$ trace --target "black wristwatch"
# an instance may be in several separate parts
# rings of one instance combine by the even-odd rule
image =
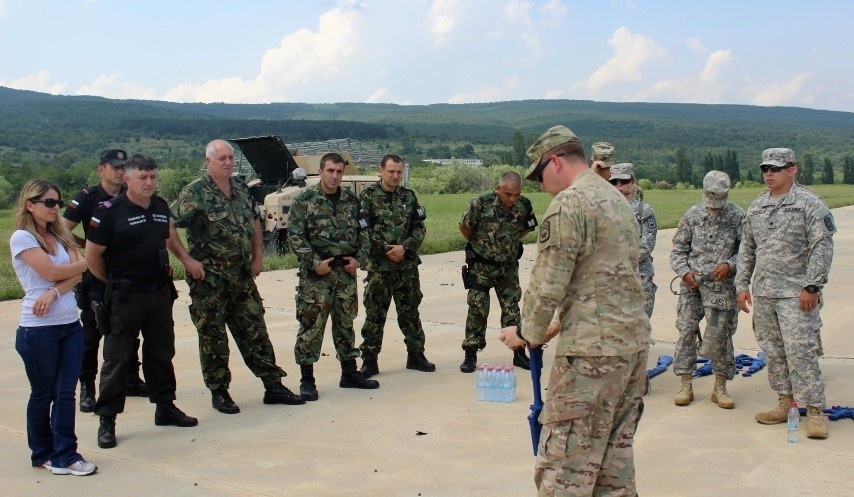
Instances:
[[[809,293],[813,294],[818,292],[819,291],[819,287],[815,285],[809,285],[803,288]]]

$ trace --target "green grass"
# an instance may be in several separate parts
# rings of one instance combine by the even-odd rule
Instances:
[[[427,210],[427,237],[420,251],[422,255],[460,250],[466,245],[458,228],[459,220],[474,194],[454,194],[450,195],[419,195],[419,200]],[[651,204],[656,211],[658,224],[661,229],[674,228],[685,211],[700,200],[701,190],[650,190],[645,192],[645,201]],[[8,243],[12,228],[12,210],[0,210],[0,237],[7,241],[0,246],[0,300],[20,299],[24,295],[12,268]],[[854,185],[815,185],[814,188],[831,208],[854,205]],[[284,256],[269,256],[265,258],[264,271],[293,268],[298,264],[294,255],[290,254]],[[758,196],[762,188],[731,189],[730,200],[745,208]],[[551,199],[546,193],[525,194],[530,198],[540,221]],[[183,266],[173,258],[176,279],[182,279],[184,275]],[[536,234],[532,233],[525,239],[526,243],[534,243]]]

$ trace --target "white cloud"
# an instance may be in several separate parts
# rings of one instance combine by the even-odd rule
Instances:
[[[509,99],[513,89],[517,88],[518,80],[516,77],[511,77],[505,81],[502,87],[487,87],[473,93],[460,93],[449,98],[447,103],[455,104],[460,103],[477,103],[501,101]]]
[[[122,81],[120,73],[99,75],[92,83],[80,86],[74,93],[78,95],[94,95],[108,98],[127,99],[158,99],[159,97],[154,89],[145,87],[124,81]]]
[[[693,37],[688,39],[687,39],[685,43],[688,48],[694,53],[698,55],[706,54],[707,48],[703,42],[699,38]]]
[[[652,40],[639,34],[632,34],[627,27],[621,27],[616,29],[608,43],[614,47],[615,55],[596,71],[587,80],[587,85],[589,89],[595,92],[614,84],[642,80],[642,75],[640,70],[643,65],[649,62],[667,57],[667,51]]]
[[[762,85],[761,89],[754,90],[755,92],[750,98],[750,102],[755,105],[770,106],[803,104],[814,102],[815,96],[805,92],[804,87],[807,81],[813,74],[809,71],[805,71],[797,75],[787,81],[767,83]]]
[[[7,12],[6,0],[0,0],[0,21],[4,20],[6,16]]]
[[[27,75],[16,79],[0,78],[0,86],[5,86],[11,88],[23,90],[28,90],[52,94],[60,94],[64,92],[67,86],[67,83],[54,83],[50,82],[51,71],[43,70],[35,74]]]
[[[719,103],[724,101],[724,92],[729,87],[730,79],[724,76],[734,59],[730,50],[716,50],[707,57],[703,69],[698,73],[675,78],[665,79],[657,82],[651,87],[636,93],[631,100],[642,101],[692,102],[701,103]]]
[[[434,38],[434,45],[438,47],[446,44],[451,33],[457,25],[457,19],[456,2],[453,0],[435,0],[430,7],[429,11],[431,32]]]
[[[721,71],[725,69],[733,60],[732,51],[727,49],[728,50],[718,50],[710,54],[703,69],[700,74],[700,80],[703,82],[715,82],[719,80],[721,75]]]
[[[539,7],[539,11],[544,24],[554,26],[559,25],[564,18],[568,10],[567,6],[560,0],[549,0],[547,3]]]
[[[503,15],[506,20],[523,24],[529,26],[533,24],[533,22],[530,16],[531,8],[531,3],[523,0],[509,0],[505,5],[503,9]]]

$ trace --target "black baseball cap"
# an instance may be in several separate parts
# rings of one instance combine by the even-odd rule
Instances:
[[[124,166],[127,161],[127,154],[124,150],[118,149],[111,149],[103,151],[100,155],[100,164],[108,163],[114,167],[120,166]]]

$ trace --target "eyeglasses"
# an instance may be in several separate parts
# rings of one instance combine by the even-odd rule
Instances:
[[[534,175],[537,181],[541,183],[543,182],[543,174],[545,169],[551,162],[555,157],[562,157],[566,154],[563,153],[558,154],[554,154],[550,155],[547,161],[539,164],[535,170]]]
[[[31,199],[30,202],[37,203],[42,203],[48,208],[60,207],[61,209],[65,205],[63,201],[58,199],[50,198],[44,199]]]
[[[790,169],[791,165],[780,166],[762,165],[761,164],[760,169],[763,174],[766,173],[770,172],[774,173],[778,173],[785,169]]]
[[[633,181],[632,180],[618,179],[612,179],[608,181],[613,185],[616,186],[620,186],[629,184]]]

